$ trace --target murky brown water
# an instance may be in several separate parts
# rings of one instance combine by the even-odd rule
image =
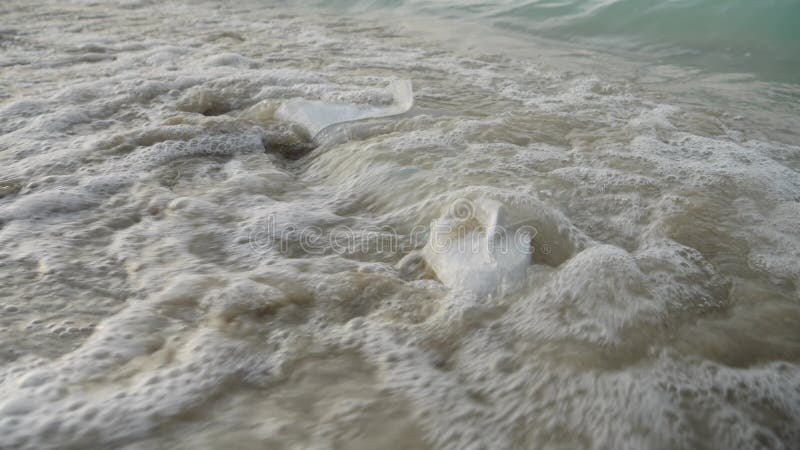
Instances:
[[[0,5],[0,349],[0,448],[453,448],[793,448],[800,442],[800,160],[797,87],[668,66],[644,65],[571,47],[465,32],[424,21],[401,25],[373,18],[346,18],[247,2],[237,5],[164,1],[114,4],[15,2]],[[289,98],[381,106],[393,101],[387,86],[394,79],[412,80],[415,106],[404,115],[343,124],[312,142],[301,127],[275,119],[275,109]],[[498,225],[536,230],[522,257],[499,258],[453,252],[430,254],[431,224],[451,220],[455,205],[469,205],[469,237]]]

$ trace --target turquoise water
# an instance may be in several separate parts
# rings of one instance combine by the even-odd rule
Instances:
[[[751,73],[768,80],[798,82],[800,76],[800,0],[768,0],[764,1],[730,0],[513,0],[488,1],[468,0],[313,0],[313,4],[356,13],[368,11],[430,15],[478,22],[527,34],[585,45],[614,52],[634,52],[638,56],[660,63],[687,64],[704,70]]]

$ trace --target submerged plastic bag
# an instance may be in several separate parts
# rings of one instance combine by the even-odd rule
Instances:
[[[495,294],[502,294],[518,287],[524,282],[532,255],[530,240],[531,234],[509,222],[503,204],[489,199],[466,200],[460,199],[451,205],[446,214],[432,222],[430,236],[422,252],[424,260],[443,284],[451,288],[469,291],[479,297]]]
[[[392,116],[406,113],[413,105],[413,93],[411,80],[394,80],[389,87],[393,96],[393,104],[380,106],[339,103],[332,103],[316,100],[295,99],[284,101],[275,112],[275,117],[281,120],[297,123],[305,129],[312,140],[324,130],[332,125],[359,120]]]

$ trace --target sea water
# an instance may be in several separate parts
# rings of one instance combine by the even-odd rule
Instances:
[[[787,1],[384,1],[9,1],[0,4],[0,449],[167,448],[315,449],[796,448],[800,439],[800,159],[797,2]]]

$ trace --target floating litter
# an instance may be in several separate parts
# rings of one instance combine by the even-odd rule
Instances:
[[[275,118],[295,123],[303,127],[308,134],[313,140],[324,130],[333,125],[360,120],[386,117],[398,115],[408,112],[414,103],[412,84],[410,80],[394,80],[389,86],[394,101],[389,105],[378,106],[347,103],[331,103],[317,100],[293,99],[282,102],[275,113]]]

